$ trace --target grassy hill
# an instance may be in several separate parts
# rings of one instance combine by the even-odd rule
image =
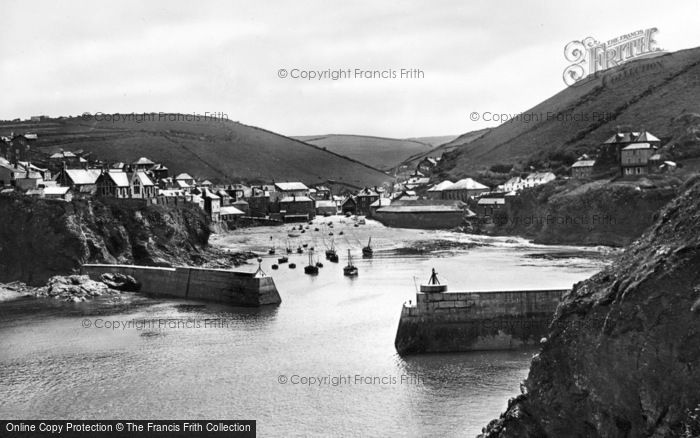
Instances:
[[[468,132],[457,137],[453,136],[447,137],[428,137],[436,140],[441,139],[448,139],[448,140],[435,146],[427,151],[415,154],[407,158],[402,164],[408,165],[409,167],[413,167],[421,160],[426,157],[439,157],[446,153],[455,151],[456,149],[464,147],[482,136],[490,130],[490,128],[486,128],[480,130]]]
[[[114,122],[97,121],[92,117],[79,117],[44,120],[40,122],[0,122],[0,133],[7,136],[12,130],[16,133],[38,132],[37,148],[47,153],[62,149],[87,151],[95,159],[130,162],[142,156],[164,163],[173,174],[187,172],[197,178],[205,178],[214,181],[302,181],[310,185],[331,180],[353,187],[376,186],[390,180],[389,176],[374,168],[315,146],[262,129],[227,120],[187,121],[181,115],[180,120],[170,121],[147,120],[140,122],[132,120]]]
[[[598,145],[615,133],[618,127],[648,130],[660,138],[664,145],[684,135],[677,127],[695,118],[695,113],[700,113],[700,47],[664,55],[649,59],[633,61],[607,71],[600,78],[564,90],[524,112],[529,117],[504,123],[475,140],[470,137],[461,136],[443,147],[453,148],[441,165],[442,174],[456,178],[482,172],[498,164],[514,164],[516,169],[525,169],[530,165],[562,171],[580,154],[595,151]]]
[[[434,147],[430,143],[412,139],[400,139],[355,135],[346,135],[330,134],[332,135],[300,136],[294,138],[338,154],[340,154],[383,170],[388,170],[394,168],[411,156],[429,151]]]

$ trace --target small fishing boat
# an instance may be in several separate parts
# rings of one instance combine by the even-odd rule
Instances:
[[[277,270],[279,266],[276,264],[274,264],[270,267],[274,270]]]
[[[373,250],[371,246],[371,235],[366,246],[362,248],[362,253],[364,258],[371,258],[373,255]]]
[[[366,223],[366,221],[363,217],[356,222],[360,225],[365,225]]]
[[[315,228],[314,231],[318,232],[319,230],[319,228]]]
[[[295,263],[291,263],[287,266],[291,269],[295,269],[296,268],[296,264]]]
[[[280,264],[287,263],[288,261],[288,257],[284,256],[279,258],[278,259],[278,263]]]
[[[273,255],[275,254],[276,250],[274,243],[275,242],[273,242],[271,247],[268,252],[268,254]],[[269,238],[272,240],[272,237]]]
[[[288,237],[293,238],[295,238],[300,237],[300,234],[296,233],[288,233]]]
[[[318,261],[316,263],[316,267],[319,268],[323,268],[323,266],[324,266],[322,262]]]
[[[358,268],[352,264],[352,261],[350,249],[348,249],[348,263],[343,269],[344,275],[347,276],[357,276],[358,274]]]
[[[303,248],[307,248],[308,247],[308,243],[306,243],[302,244],[302,246]]]
[[[331,244],[331,248],[327,250],[326,250],[325,254],[327,260],[337,263],[338,262],[338,258],[334,245],[334,241],[332,241]]]
[[[344,231],[340,231],[339,234],[339,235],[343,235],[344,233]]]
[[[306,274],[313,275],[317,275],[319,271],[319,268],[313,262],[313,251],[309,251],[309,263],[306,267],[305,265],[304,271]]]
[[[298,254],[302,254],[303,252],[303,251],[302,247],[298,247],[296,251]]]
[[[293,251],[289,244],[289,242],[287,239],[286,248],[286,252],[287,254],[291,254]]]
[[[333,236],[334,234],[335,233],[331,232],[330,231],[329,236]]]

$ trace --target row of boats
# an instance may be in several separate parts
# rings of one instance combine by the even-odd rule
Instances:
[[[314,251],[314,247],[310,247],[308,252],[309,256],[309,264],[304,269],[306,274],[314,275],[318,274],[320,268],[324,266],[320,261],[314,261],[313,255]],[[348,264],[344,266],[343,271],[345,276],[357,276],[359,272],[358,268],[353,264],[351,250],[348,248]],[[339,263],[339,258],[333,242],[331,242],[331,247],[325,251],[325,256],[327,260],[333,263]],[[371,246],[371,236],[366,247],[362,248],[363,258],[371,258],[373,255],[373,250]],[[278,259],[278,264],[273,264],[272,269],[278,269],[280,264],[284,264],[289,262],[288,256],[283,256]],[[297,267],[293,262],[288,264],[291,270]],[[301,245],[297,250],[298,253],[304,253]],[[292,250],[288,245],[287,250],[288,255],[292,253]],[[275,253],[275,249],[271,248],[269,252],[271,255]],[[308,244],[304,244],[303,247],[308,247]]]

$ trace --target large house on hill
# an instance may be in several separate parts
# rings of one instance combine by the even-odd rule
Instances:
[[[447,187],[442,190],[442,199],[465,201],[480,194],[490,192],[490,188],[470,178],[464,178]]]
[[[650,165],[653,161],[652,158],[656,153],[656,147],[649,143],[645,142],[643,143],[633,143],[623,148],[620,153],[620,158],[621,174],[624,176],[646,174],[650,172]]]

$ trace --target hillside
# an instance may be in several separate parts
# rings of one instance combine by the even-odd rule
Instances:
[[[414,155],[427,152],[434,148],[431,144],[416,140],[387,138],[357,135],[342,135],[333,134],[329,135],[309,136],[300,136],[295,138],[335,153],[340,154],[383,170],[388,170],[397,166],[406,159]]]
[[[165,164],[173,174],[187,172],[198,178],[205,178],[214,181],[288,181],[299,180],[311,185],[332,180],[354,187],[373,186],[389,181],[390,177],[371,167],[317,147],[262,129],[227,120],[189,121],[182,116],[176,121],[157,121],[157,113],[154,120],[96,121],[94,117],[78,117],[46,120],[40,122],[0,123],[0,133],[7,136],[11,132],[38,132],[37,148],[49,153],[60,149],[73,150],[83,149],[96,159],[130,162],[144,156]]]
[[[407,158],[402,164],[413,167],[425,157],[441,157],[444,153],[452,152],[459,148],[462,148],[479,138],[488,132],[491,128],[486,128],[479,130],[470,132],[463,134],[456,138],[452,137],[452,140],[448,140],[447,142],[441,143],[427,151],[419,153]],[[433,137],[434,139],[438,139],[438,137]],[[456,143],[459,138],[460,141]]]
[[[456,178],[473,174],[497,164],[515,164],[517,168],[523,169],[530,165],[562,170],[581,153],[595,151],[596,147],[616,132],[617,127],[649,130],[667,144],[673,137],[673,125],[690,114],[700,112],[700,47],[648,59],[633,61],[607,71],[598,78],[582,85],[567,88],[523,113],[524,117],[504,123],[474,141],[462,136],[444,146],[456,150],[441,164],[444,175]]]
[[[564,296],[542,343],[542,351],[533,358],[528,378],[521,387],[522,394],[511,400],[507,410],[500,418],[491,422],[483,436],[490,438],[581,437],[700,437],[700,288],[698,284],[698,265],[700,257],[700,180],[696,177],[682,189],[681,194],[664,208],[643,236],[630,245],[613,264],[589,279],[575,284],[572,291]]]

